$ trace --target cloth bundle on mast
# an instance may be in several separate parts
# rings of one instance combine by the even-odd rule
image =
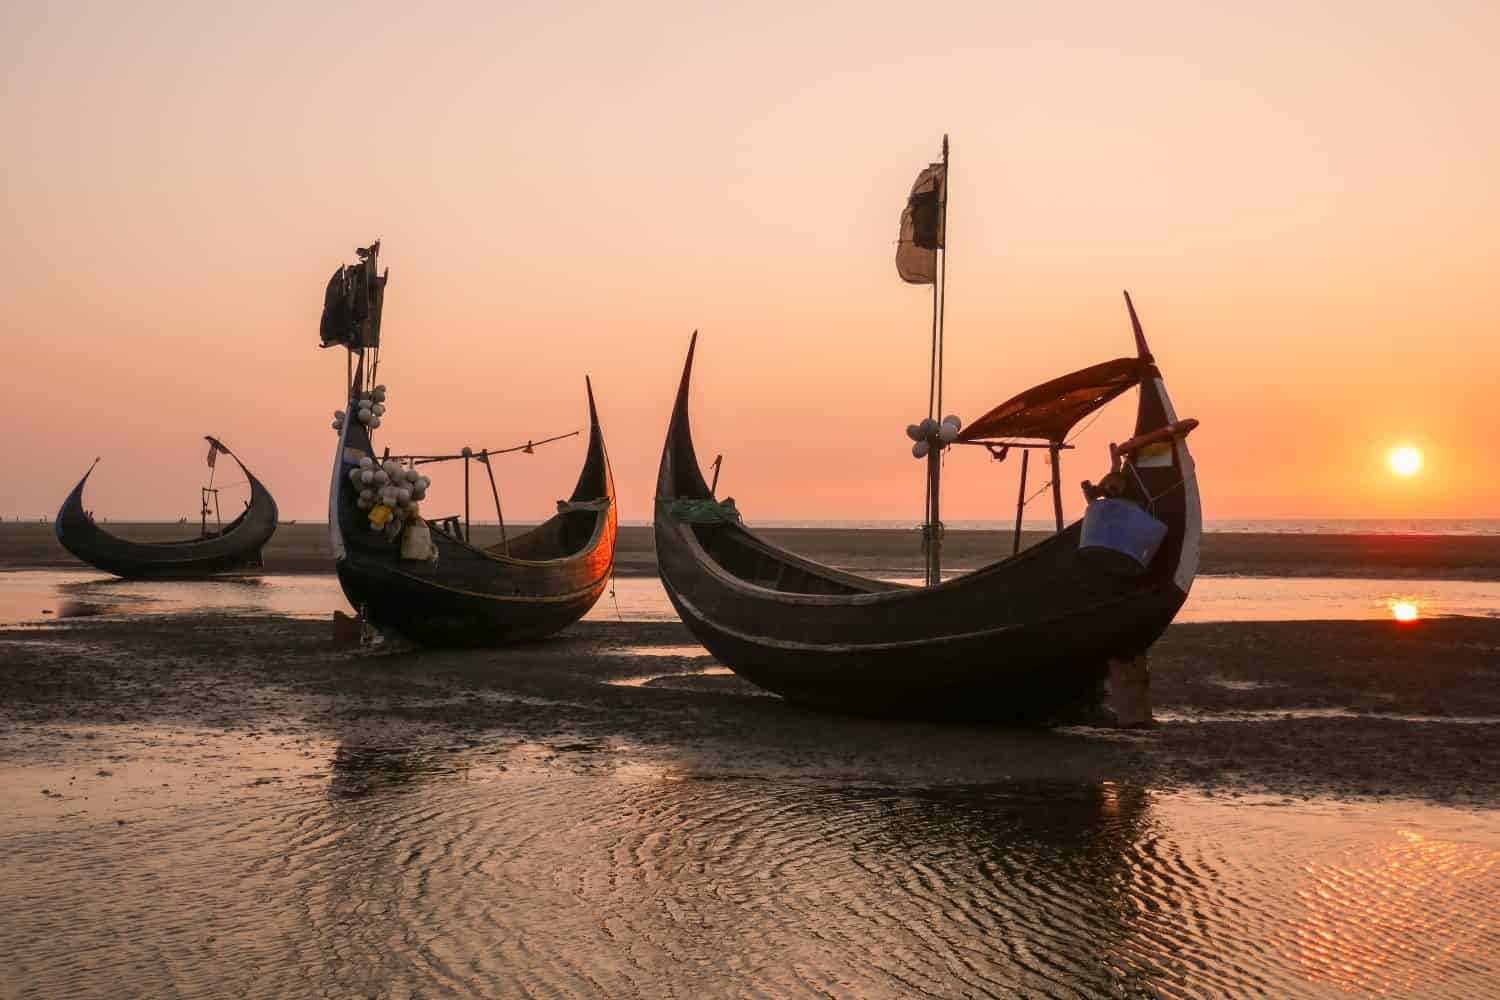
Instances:
[[[320,324],[321,347],[341,345],[354,350],[379,347],[380,326],[384,288],[389,274],[377,274],[376,269],[380,244],[378,240],[369,247],[356,249],[361,263],[336,269],[325,290],[325,302]]]
[[[937,279],[937,251],[945,246],[946,163],[932,163],[918,175],[901,215],[900,230],[895,261],[899,276],[905,281],[915,284],[934,284]]]

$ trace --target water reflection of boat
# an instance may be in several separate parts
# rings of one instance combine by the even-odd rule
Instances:
[[[468,766],[457,764],[439,749],[350,743],[345,736],[340,741],[330,762],[331,779],[329,790],[331,795],[344,798],[361,798],[375,793],[393,791],[414,785],[424,777],[454,774]]]
[[[210,479],[202,491],[202,524],[198,538],[167,542],[140,542],[118,537],[98,526],[83,502],[84,489],[93,470],[92,466],[70,493],[56,517],[55,530],[60,543],[79,559],[117,576],[132,579],[195,578],[227,572],[263,568],[262,549],[276,531],[278,515],[273,496],[233,452],[216,439],[208,436]],[[227,525],[219,521],[217,493],[212,477],[218,454],[229,455],[243,471],[251,493],[244,510]],[[210,525],[209,515],[214,514],[214,524]]]
[[[1196,573],[1201,519],[1195,468],[1184,437],[1196,421],[1179,421],[1131,306],[1137,353],[1054,379],[996,407],[958,435],[956,441],[987,445],[999,456],[1008,448],[1048,447],[1055,463],[1067,434],[1077,422],[1131,388],[1139,388],[1134,438],[1112,448],[1113,470],[1093,492],[1085,519],[1063,528],[1058,504],[1059,533],[1028,550],[947,581],[916,587],[849,574],[784,551],[740,524],[737,514],[718,505],[697,461],[687,414],[694,348],[690,346],[661,459],[654,519],[659,572],[669,597],[691,631],[720,661],[756,684],[796,701],[835,710],[882,715],[983,718],[1036,718],[1089,695],[1103,682],[1110,661],[1140,656],[1160,636],[1182,605]],[[1096,512],[1121,513],[1160,529],[1159,545],[1146,553],[1109,537],[1113,521],[1093,532]],[[955,440],[932,436],[934,451]]]
[[[558,503],[558,514],[527,532],[487,548],[470,544],[468,477],[471,460],[481,463],[489,474],[499,514],[499,498],[489,463],[496,452],[464,448],[460,454],[437,456],[392,456],[389,449],[378,455],[371,437],[384,412],[385,386],[375,384],[385,276],[377,273],[378,243],[360,251],[361,262],[336,272],[329,286],[323,320],[323,346],[342,345],[350,351],[349,408],[336,419],[339,436],[331,480],[329,521],[338,578],[348,601],[372,623],[428,645],[461,646],[492,645],[543,637],[578,621],[601,596],[612,574],[617,523],[614,486],[591,386],[586,382],[589,422],[587,454],[570,498]],[[462,460],[465,466],[465,517],[424,519],[417,506],[428,485],[418,468],[432,462]],[[529,442],[512,450],[531,452],[534,444]]]

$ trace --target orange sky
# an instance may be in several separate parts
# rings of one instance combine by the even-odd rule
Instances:
[[[479,4],[9,5],[0,10],[0,220],[0,331],[11,477],[0,515],[50,516],[94,455],[104,455],[88,505],[115,519],[194,514],[204,432],[223,436],[270,485],[286,519],[322,516],[344,360],[315,348],[323,282],[356,245],[380,236],[391,271],[382,369],[392,397],[382,440],[399,450],[501,445],[581,425],[583,373],[594,376],[626,519],[646,519],[670,398],[691,329],[702,328],[694,426],[703,457],[726,453],[723,486],[754,519],[920,518],[922,478],[902,429],[924,413],[929,292],[897,280],[891,258],[902,197],[946,130],[953,135],[948,408],[969,419],[1028,384],[1131,349],[1119,289],[1131,288],[1180,412],[1203,420],[1193,439],[1208,518],[1380,516],[1478,517],[1500,514],[1493,397],[1500,381],[1499,10],[1493,3],[1307,5],[987,4],[872,5],[506,5]],[[509,518],[539,517],[569,489],[583,450],[573,442],[498,465]],[[967,450],[948,463],[944,514],[951,519],[1010,516],[1015,473]],[[1103,442],[1128,427],[1129,406],[1116,403],[1065,466],[1065,484],[1104,471]],[[1401,442],[1425,451],[1423,473],[1397,481],[1383,460]],[[432,514],[461,508],[462,496],[441,480]]]

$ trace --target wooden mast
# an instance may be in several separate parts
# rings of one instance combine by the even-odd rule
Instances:
[[[929,418],[939,422],[939,435],[941,431],[943,368],[943,327],[945,308],[945,291],[949,152],[949,137],[944,133],[942,148],[942,170],[940,184],[940,238],[935,253],[940,254],[937,279],[934,284],[933,352],[930,391]],[[942,540],[943,528],[940,516],[940,487],[942,454],[945,446],[940,436],[935,436],[930,441],[928,460],[927,512],[924,534],[927,550],[926,582],[929,587],[941,583]]]

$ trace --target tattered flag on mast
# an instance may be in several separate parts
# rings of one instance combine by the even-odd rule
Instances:
[[[206,460],[207,466],[212,469],[216,467],[216,460],[219,453],[229,454],[229,449],[216,439],[211,436],[204,436],[209,443],[209,447]]]
[[[937,251],[945,246],[946,163],[932,163],[918,175],[902,213],[896,259],[897,272],[904,281],[916,284],[934,284],[937,278]]]
[[[389,273],[378,274],[378,256],[380,245],[378,240],[368,247],[357,249],[360,263],[336,269],[326,286],[324,307],[320,323],[321,347],[341,345],[355,351],[367,348],[378,348],[384,289]]]

